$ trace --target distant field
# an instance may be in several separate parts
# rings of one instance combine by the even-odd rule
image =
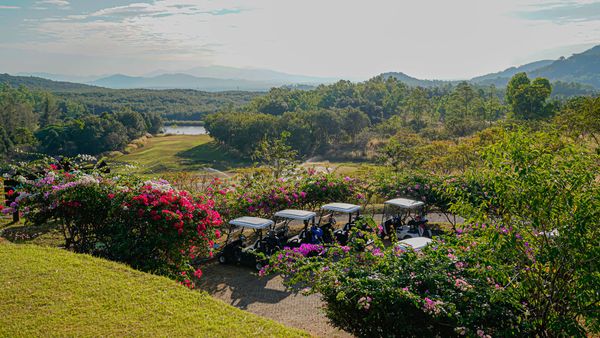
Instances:
[[[278,323],[235,308],[211,297],[204,292],[192,291],[167,278],[136,271],[124,265],[85,255],[71,253],[65,250],[29,245],[8,244],[0,238],[0,332],[0,337],[81,336],[87,337],[96,336],[209,337],[290,337],[309,336],[305,332],[285,327]]]
[[[228,152],[215,142],[207,135],[166,135],[148,139],[143,147],[133,150],[128,154],[113,158],[113,161],[118,162],[128,163],[136,166],[133,172],[141,174],[151,174],[182,171],[193,171],[205,168],[212,168],[223,171],[250,165],[250,162]]]

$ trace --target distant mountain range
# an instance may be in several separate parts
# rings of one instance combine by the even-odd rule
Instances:
[[[483,85],[489,85],[493,84],[497,86],[506,86],[511,77],[518,73],[523,72],[529,73],[538,69],[552,64],[555,60],[543,60],[530,63],[517,67],[511,67],[503,71],[499,72],[476,77],[469,81]]]
[[[163,70],[159,70],[140,76],[132,76],[120,74],[96,76],[74,76],[46,73],[18,73],[17,76],[33,76],[58,81],[63,81],[86,84],[116,89],[131,89],[135,88],[154,89],[193,89],[205,91],[266,91],[273,87],[288,86],[296,86],[300,88],[307,86],[312,86],[324,83],[333,83],[339,79],[289,74],[266,69],[240,68],[221,66],[203,66],[177,72],[171,72]]]
[[[557,60],[542,60],[530,63],[517,67],[512,67],[500,72],[488,74],[470,79],[469,82],[482,85],[489,85],[493,84],[499,87],[505,87],[511,77],[520,72],[526,72],[531,78],[540,77],[548,78],[551,82],[571,82],[591,86],[600,90],[600,44],[582,53],[575,54],[567,58],[561,58]],[[455,83],[460,81],[424,80],[411,77],[403,73],[390,72],[381,74],[383,77],[394,77],[410,85],[415,86],[431,87]]]
[[[239,68],[222,66],[203,66],[176,72],[160,70],[140,76],[130,76],[121,74],[98,76],[73,76],[44,73],[19,73],[18,75],[31,77],[29,82],[41,85],[39,81],[30,80],[36,78],[41,78],[59,81],[56,85],[65,90],[83,89],[76,83],[116,89],[131,89],[135,88],[154,89],[193,89],[212,92],[221,91],[266,91],[273,87],[310,88],[319,84],[333,83],[339,79],[289,74],[266,69]],[[519,72],[526,72],[531,77],[544,77],[553,82],[570,82],[600,89],[600,44],[584,52],[556,60],[543,60],[530,63],[517,67],[512,67],[502,71],[475,77],[466,81],[481,85],[489,85],[493,84],[499,87],[505,86],[513,75]],[[415,78],[401,72],[390,72],[381,74],[384,78],[393,77],[411,86],[433,87],[454,84],[460,81],[427,80]],[[18,81],[12,78],[12,81],[28,82],[27,77]],[[43,83],[44,87],[51,84]],[[94,87],[85,87],[89,89]]]

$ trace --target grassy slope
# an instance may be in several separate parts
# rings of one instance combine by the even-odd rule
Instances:
[[[126,171],[141,174],[157,174],[181,171],[195,171],[199,169],[208,167],[224,171],[252,165],[250,161],[242,159],[230,153],[215,142],[207,135],[167,135],[148,139],[143,147],[133,150],[128,154],[116,157],[113,161],[134,164],[137,168]],[[317,162],[305,164],[305,167],[313,167],[322,170],[328,168],[344,175],[356,174],[363,166],[368,169],[369,165],[346,162]]]
[[[232,168],[249,164],[230,154],[214,142],[210,136],[206,135],[170,135],[150,138],[145,145],[141,148],[134,150],[129,154],[117,157],[113,160],[120,162],[127,162],[138,166],[135,172],[145,174],[160,173],[174,171],[191,171],[206,167],[210,167],[221,170],[226,170]]]
[[[258,336],[302,336],[304,333],[232,307],[201,292],[189,290],[168,279],[136,271],[123,265],[85,255],[80,255],[57,249],[28,245],[9,244],[0,241],[0,336],[140,336],[220,336],[235,337]]]

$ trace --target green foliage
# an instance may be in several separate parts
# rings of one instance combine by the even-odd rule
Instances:
[[[333,324],[358,336],[582,336],[600,331],[598,290],[600,286],[598,241],[600,234],[597,224],[600,211],[599,158],[588,150],[565,142],[558,133],[516,129],[502,133],[499,138],[483,152],[484,165],[468,171],[464,176],[451,178],[409,175],[376,177],[378,184],[372,187],[382,197],[404,196],[424,200],[434,206],[466,217],[467,221],[456,233],[436,239],[418,254],[397,245],[386,247],[371,232],[362,232],[362,245],[320,248],[317,255],[305,255],[302,250],[286,250],[272,257],[268,271],[283,273],[289,287],[308,287],[310,292],[320,292],[326,303],[326,313]],[[366,220],[368,227],[376,229],[374,221]],[[370,238],[373,244],[364,247]]]
[[[551,106],[547,105],[546,101],[550,96],[552,89],[549,80],[542,78],[536,78],[531,82],[525,73],[518,73],[512,77],[507,86],[506,95],[507,102],[511,105],[514,116],[518,119],[531,120],[546,117],[552,114]]]
[[[59,223],[65,240],[65,247],[80,253],[87,253],[126,263],[138,269],[179,279],[185,286],[193,285],[189,276],[191,260],[197,257],[206,257],[212,254],[213,240],[220,235],[215,230],[221,223],[220,215],[212,209],[213,202],[202,197],[193,197],[187,192],[173,189],[167,181],[144,181],[134,178],[105,175],[95,170],[85,174],[77,161],[65,161],[55,163],[51,163],[39,173],[40,178],[27,180],[22,176],[15,176],[15,180],[22,183],[16,189],[18,197],[5,212],[20,210],[29,221],[41,225],[53,220]],[[197,276],[202,272],[196,271]]]
[[[291,287],[308,287],[309,292],[319,292],[326,304],[325,312],[334,325],[360,337],[435,336],[512,336],[526,333],[515,314],[520,312],[520,304],[505,300],[503,296],[506,291],[503,286],[509,283],[509,279],[500,279],[497,275],[495,262],[487,259],[489,241],[479,236],[480,229],[472,233],[459,236],[444,237],[418,253],[399,245],[386,247],[372,234],[364,231],[362,243],[370,239],[373,243],[365,249],[356,241],[348,247],[335,246],[324,248],[318,256],[304,256],[296,250],[287,250],[273,256],[266,271],[283,273],[287,277],[286,284]],[[376,226],[372,220],[366,219],[366,223],[371,227]]]
[[[560,127],[563,132],[577,140],[583,138],[589,137],[595,141],[597,147],[600,147],[600,97],[578,97],[570,100],[555,118],[556,124]]]
[[[248,155],[249,144],[256,147],[255,139],[236,137],[241,134],[239,125],[248,124],[262,124],[260,137],[277,135],[284,131],[290,132],[289,144],[302,156],[326,155],[337,158],[366,156],[374,151],[368,148],[382,138],[393,135],[406,128],[424,139],[434,139],[467,136],[487,127],[491,121],[495,121],[504,116],[505,109],[495,88],[481,89],[464,82],[455,87],[423,88],[411,88],[391,77],[376,77],[371,80],[356,84],[344,80],[330,85],[322,85],[310,91],[282,88],[273,89],[267,95],[256,98],[244,108],[246,117],[240,117],[240,113],[220,113],[207,119],[206,127],[214,137],[225,145]]]
[[[114,114],[108,113],[99,116],[88,113],[84,106],[71,100],[60,101],[51,93],[42,91],[32,92],[24,87],[15,88],[2,84],[0,88],[0,122],[11,145],[4,141],[0,150],[0,156],[7,157],[12,149],[16,147],[28,149],[33,149],[37,144],[38,150],[46,154],[74,156],[81,153],[85,153],[94,155],[113,150],[120,150],[129,142],[147,132],[159,132],[162,127],[162,120],[160,116],[154,113],[142,114],[126,108]]]
[[[283,132],[279,138],[272,140],[265,139],[260,143],[252,156],[254,159],[267,166],[272,170],[273,174],[276,179],[282,177],[287,176],[294,171],[297,165],[297,152],[292,149],[286,142],[290,135],[289,132]]]
[[[517,287],[511,288],[506,297],[523,303],[527,313],[527,322],[534,335],[582,335],[586,330],[599,331],[599,300],[597,291],[600,284],[598,272],[600,253],[597,245],[600,234],[597,224],[600,210],[600,191],[597,179],[599,173],[598,158],[579,146],[567,144],[556,133],[533,132],[526,130],[518,130],[508,134],[498,143],[490,148],[485,157],[488,169],[468,173],[468,179],[487,185],[493,193],[492,199],[476,202],[461,194],[453,210],[476,221],[492,221],[506,234],[516,234],[512,236],[495,236],[495,252],[506,259],[505,264],[515,266],[513,271],[506,271],[507,276],[514,276]],[[490,205],[494,206],[494,213],[489,213]]]

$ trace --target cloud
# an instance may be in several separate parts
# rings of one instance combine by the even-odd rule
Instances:
[[[600,19],[600,2],[558,2],[544,8],[539,7],[534,10],[528,10],[517,13],[520,17],[529,20],[537,20],[550,21],[559,23],[572,22],[579,22],[594,21]]]
[[[10,6],[0,5],[0,9],[20,9],[20,7],[16,6]]]
[[[163,17],[175,15],[200,15],[205,14],[217,16],[221,16],[240,13],[247,10],[237,6],[233,6],[225,7],[214,2],[205,0],[201,1],[175,0],[158,0],[152,3],[142,3],[144,2],[132,3],[127,5],[104,8],[91,13],[72,17],[80,20],[85,19],[117,19],[141,17]]]
[[[40,0],[35,2],[38,5],[52,5],[62,7],[66,7],[70,4],[68,0]]]
[[[287,72],[321,76],[366,78],[387,71],[403,71],[416,77],[453,79],[469,77],[536,60],[534,52],[549,51],[543,58],[558,56],[558,47],[595,43],[600,35],[600,20],[558,22],[553,20],[527,18],[520,14],[562,9],[564,14],[551,16],[574,18],[574,13],[565,16],[563,7],[591,6],[592,1],[568,1],[552,0],[541,7],[539,0],[499,0],[495,1],[465,0],[446,1],[432,0],[397,1],[391,0],[354,1],[342,0],[307,0],[297,1],[263,0],[129,0],[109,3],[98,1],[86,11],[53,13],[42,18],[33,16],[19,26],[20,38],[0,35],[0,39],[13,44],[5,47],[27,49],[34,53],[62,53],[93,58],[111,58],[110,71],[130,73],[136,67],[183,69],[203,64],[218,64],[242,67],[270,68]],[[90,63],[90,72],[108,72],[96,64]]]

